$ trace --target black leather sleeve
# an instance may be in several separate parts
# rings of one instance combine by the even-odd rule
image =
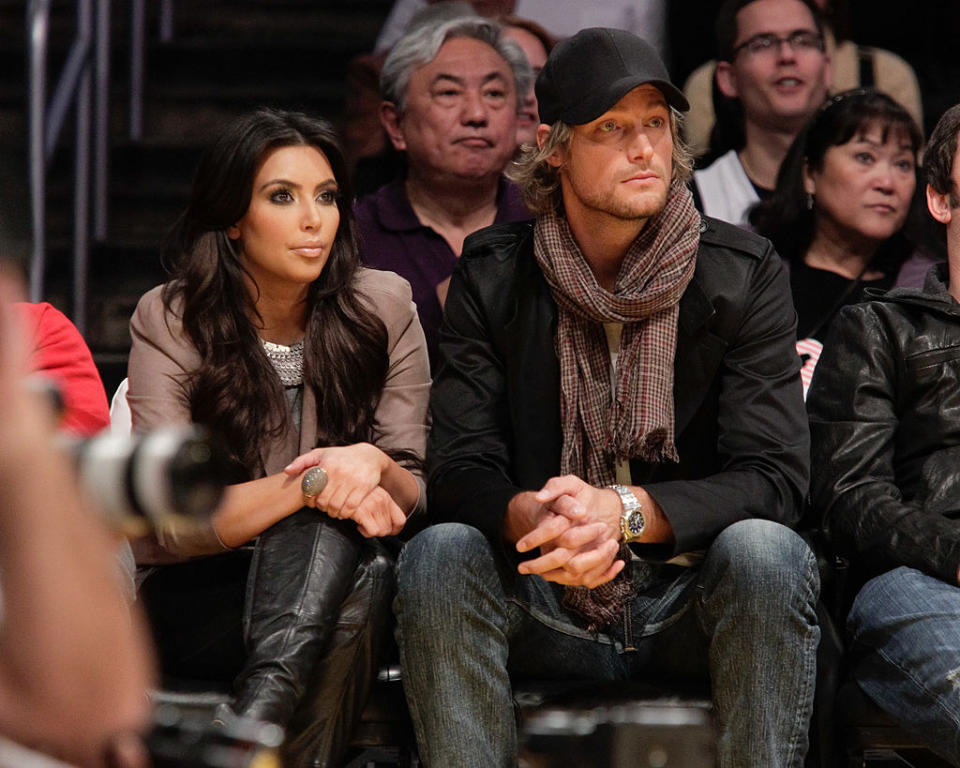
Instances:
[[[881,311],[874,304],[862,304],[842,309],[818,363],[808,397],[812,439],[812,503],[823,516],[825,530],[839,551],[855,559],[855,563],[873,574],[906,564],[956,585],[960,553],[960,523],[926,508],[919,502],[904,499],[896,474],[898,430],[902,428],[901,419],[910,417],[902,408],[905,364],[903,351],[890,322],[890,310]]]

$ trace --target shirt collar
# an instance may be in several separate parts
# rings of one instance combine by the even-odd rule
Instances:
[[[405,188],[405,179],[401,177],[383,186],[376,194],[378,198],[378,215],[381,225],[388,230],[400,232],[414,231],[424,227],[417,217],[408,199]],[[518,188],[501,174],[498,182],[497,201],[497,212],[494,223],[508,222],[526,218],[530,215],[523,203]]]

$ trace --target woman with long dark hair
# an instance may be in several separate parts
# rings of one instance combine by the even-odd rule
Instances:
[[[128,398],[136,432],[178,422],[204,424],[227,446],[238,474],[204,532],[168,530],[138,547],[138,563],[153,566],[141,589],[167,675],[234,681],[231,711],[220,712],[278,724],[286,728],[285,765],[336,765],[377,668],[377,652],[390,624],[391,563],[375,537],[395,535],[424,502],[419,467],[425,444],[429,373],[425,343],[408,285],[394,274],[359,268],[347,174],[341,152],[329,124],[297,113],[262,110],[235,121],[202,157],[187,209],[176,226],[167,252],[173,279],[143,296],[132,319]]]
[[[909,234],[919,217],[917,201],[917,156],[922,144],[921,132],[906,110],[888,96],[870,89],[856,89],[833,96],[819,109],[793,143],[781,167],[773,196],[757,205],[750,214],[750,222],[760,234],[770,238],[789,266],[792,292],[798,316],[798,349],[814,362],[803,372],[807,384],[820,349],[835,315],[842,306],[862,300],[866,288],[887,289],[895,285],[919,284],[930,261],[917,250],[915,240]]]

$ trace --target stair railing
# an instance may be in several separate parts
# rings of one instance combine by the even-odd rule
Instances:
[[[26,10],[29,58],[28,70],[29,172],[33,242],[30,269],[30,299],[39,302],[44,296],[46,260],[46,176],[70,106],[75,106],[75,132],[73,276],[72,306],[74,323],[83,334],[86,329],[88,268],[91,228],[91,196],[93,200],[92,230],[94,238],[101,241],[106,238],[107,221],[108,133],[110,36],[110,0],[77,0],[76,34],[48,105],[47,100],[47,69],[51,0],[29,0]]]
[[[146,48],[146,0],[132,0],[131,9],[130,84],[130,94],[128,126],[128,135],[131,140],[138,141],[143,137],[143,113]],[[173,39],[174,11],[174,0],[159,0],[158,35],[161,43],[168,43]]]

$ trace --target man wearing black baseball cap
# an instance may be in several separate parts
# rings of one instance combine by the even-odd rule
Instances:
[[[427,766],[509,766],[516,762],[517,738],[509,677],[639,679],[670,686],[708,679],[720,725],[719,766],[800,766],[805,755],[819,633],[815,615],[818,581],[813,555],[789,526],[798,519],[808,480],[808,433],[794,346],[795,318],[781,264],[766,240],[697,214],[686,186],[691,161],[677,135],[685,100],[648,44],[622,30],[586,29],[554,48],[536,84],[541,116],[537,147],[522,158],[514,175],[537,219],[484,229],[469,238],[449,289],[432,400],[428,498],[432,525],[407,544],[399,560],[397,610],[405,686],[422,754]]]

